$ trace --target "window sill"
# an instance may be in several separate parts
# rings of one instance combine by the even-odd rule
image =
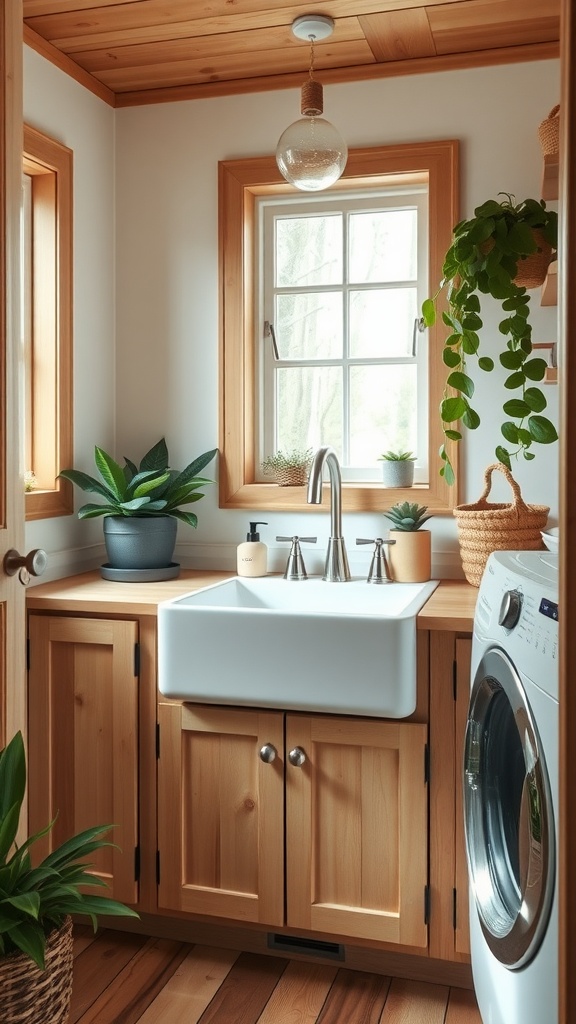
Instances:
[[[342,508],[345,513],[381,512],[386,508],[405,500],[424,504],[436,515],[452,515],[452,507],[429,485],[415,485],[410,488],[386,488],[376,483],[359,485],[343,483],[342,488]],[[306,502],[306,487],[282,487],[272,483],[246,483],[234,490],[227,489],[227,496],[220,499],[220,507],[226,509],[247,509],[251,510],[312,512],[322,511],[329,503],[329,483],[323,487],[323,505],[311,505]]]

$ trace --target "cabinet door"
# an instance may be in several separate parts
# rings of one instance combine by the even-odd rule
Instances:
[[[244,921],[282,925],[284,909],[283,854],[284,800],[283,713],[265,712],[173,703],[159,706],[160,748],[158,775],[158,814],[160,869],[159,907]],[[262,760],[261,749],[266,745],[275,751],[272,761]]]
[[[106,894],[130,904],[137,901],[135,864],[138,841],[137,790],[138,681],[135,675],[136,622],[32,614],[29,619],[30,657],[29,680],[29,826],[35,832],[56,817],[52,832],[35,847],[36,857],[43,856],[79,831],[97,825],[114,824],[109,839],[120,848],[107,847],[93,854],[94,871],[106,881],[111,891]]]
[[[427,732],[426,725],[291,715],[287,717],[286,757],[288,926],[320,932],[422,947],[428,943],[425,916],[425,891],[427,883],[427,785],[425,779],[425,752]],[[291,763],[291,752],[297,747],[306,757],[300,767]]]
[[[469,889],[465,842],[463,802],[463,782],[462,778],[464,755],[464,744],[470,693],[471,640],[459,637],[456,641],[456,679],[457,683],[455,709],[455,920],[455,949],[457,953],[470,954],[469,915]]]

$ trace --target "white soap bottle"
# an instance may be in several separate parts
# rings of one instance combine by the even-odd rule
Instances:
[[[237,575],[247,577],[258,577],[267,575],[267,545],[260,541],[260,535],[257,531],[257,525],[269,525],[263,522],[250,522],[250,530],[247,534],[246,541],[237,546]]]

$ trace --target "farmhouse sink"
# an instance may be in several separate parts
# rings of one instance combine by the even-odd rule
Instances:
[[[419,584],[371,585],[362,580],[334,584],[315,579],[291,582],[275,576],[251,579],[235,577],[158,605],[158,667],[159,689],[166,697],[190,701],[401,718],[411,715],[416,705],[416,615],[437,585],[436,581]]]

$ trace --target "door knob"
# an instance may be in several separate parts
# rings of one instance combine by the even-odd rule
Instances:
[[[306,760],[306,756],[304,751],[299,747],[294,747],[289,753],[288,757],[291,764],[296,767],[300,767],[304,764]]]
[[[6,575],[12,576],[18,573],[20,582],[25,585],[29,582],[30,576],[39,576],[43,574],[46,568],[48,561],[48,557],[46,553],[43,549],[33,549],[26,555],[22,555],[15,549],[11,549],[4,555],[3,566]]]
[[[261,747],[259,754],[261,760],[265,763],[272,763],[275,759],[277,755],[276,748],[272,744],[268,743]]]

